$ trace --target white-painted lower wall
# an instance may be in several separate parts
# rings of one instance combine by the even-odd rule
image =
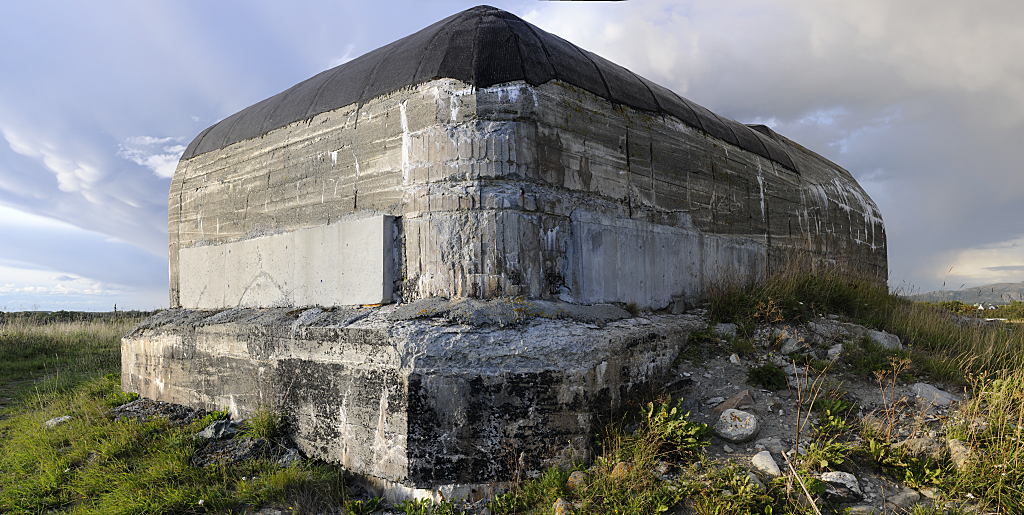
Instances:
[[[221,309],[228,306],[246,307],[323,306],[390,303],[392,294],[393,216],[373,216],[366,218],[336,222],[327,225],[221,244],[183,248],[180,252],[181,286],[181,306],[194,309]]]
[[[766,268],[767,258],[766,245],[751,238],[739,236],[707,235],[696,229],[655,224],[635,219],[615,218],[580,210],[572,215],[572,239],[569,249],[569,273],[567,279],[571,300],[584,303],[621,302],[634,304],[640,307],[663,308],[679,297],[696,298],[703,290],[704,285],[730,279],[760,277]]]

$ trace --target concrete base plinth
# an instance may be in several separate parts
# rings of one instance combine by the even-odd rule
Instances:
[[[506,301],[480,309],[396,306],[323,309],[232,309],[218,312],[172,309],[153,316],[122,341],[123,387],[145,397],[210,409],[225,409],[240,417],[260,408],[279,410],[290,419],[294,440],[307,455],[342,465],[378,485],[391,497],[476,497],[518,473],[588,459],[591,440],[607,417],[661,385],[689,334],[703,326],[698,317],[683,315],[632,317],[612,306],[560,308],[552,302],[536,307],[530,303]]]

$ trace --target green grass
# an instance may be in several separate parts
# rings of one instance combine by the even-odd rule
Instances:
[[[135,398],[119,389],[119,340],[138,320],[126,318],[52,322],[30,318],[7,317],[0,327],[0,390],[10,400],[0,415],[0,513],[39,513],[53,511],[76,513],[193,513],[241,511],[265,505],[311,510],[354,502],[345,500],[344,476],[338,468],[312,462],[286,468],[262,460],[228,466],[192,467],[188,462],[200,443],[192,436],[220,413],[216,413],[186,426],[172,427],[162,418],[151,422],[115,421],[109,415],[109,409]],[[277,436],[281,430],[280,417],[266,414],[251,419],[246,427],[255,436]],[[45,430],[44,421],[69,414],[71,421]]]
[[[998,325],[963,323],[936,306],[913,302],[890,293],[884,285],[827,272],[817,274],[797,273],[781,274],[757,285],[723,285],[715,289],[708,299],[709,315],[714,321],[748,324],[752,321],[778,321],[803,322],[825,314],[835,314],[867,326],[888,331],[899,336],[905,344],[909,344],[911,357],[918,372],[935,379],[962,383],[970,372],[1024,369],[1024,331],[1014,324]]]
[[[19,317],[7,315],[0,324],[0,382],[0,398],[22,399],[29,395],[66,391],[83,382],[110,373],[118,372],[120,367],[120,338],[139,322],[139,318],[119,317],[99,318],[81,321],[65,321],[39,322],[37,317]]]
[[[711,322],[737,322],[743,339],[757,323],[802,323],[827,314],[898,335],[908,349],[890,352],[867,339],[846,342],[839,366],[812,367],[816,373],[842,373],[877,382],[880,388],[889,389],[895,377],[903,381],[916,377],[968,385],[973,395],[953,416],[947,426],[950,435],[961,438],[974,457],[966,468],[958,469],[949,461],[912,457],[893,445],[891,432],[861,431],[861,423],[853,415],[856,407],[834,390],[806,402],[816,415],[817,424],[807,432],[806,455],[793,458],[794,475],[773,480],[760,489],[749,481],[745,468],[709,458],[695,447],[685,458],[669,456],[656,436],[658,424],[642,423],[631,432],[622,425],[612,426],[602,440],[599,455],[581,487],[569,488],[566,483],[570,470],[550,469],[540,478],[519,483],[512,492],[495,499],[490,508],[496,513],[550,513],[556,498],[570,501],[580,513],[657,513],[681,508],[697,514],[766,513],[813,513],[801,489],[818,495],[824,488],[815,475],[825,470],[859,471],[872,469],[913,487],[935,487],[940,493],[940,502],[951,502],[951,510],[914,507],[912,513],[957,513],[959,504],[968,501],[983,512],[1024,513],[1024,333],[1017,326],[964,323],[935,306],[910,301],[889,293],[883,285],[827,274],[784,274],[761,284],[719,287],[707,300]],[[691,335],[697,343],[684,350],[679,358],[699,362],[725,350],[709,330]],[[750,369],[749,383],[770,388],[785,388],[785,374],[773,366]],[[671,460],[677,477],[666,481],[654,479],[660,461]],[[635,465],[625,476],[612,473],[621,460]],[[893,424],[903,421],[893,407],[883,418]],[[834,508],[821,503],[824,512]]]
[[[947,431],[972,451],[972,460],[959,470],[949,459],[929,460],[908,456],[895,446],[890,433],[867,429],[851,414],[858,410],[837,391],[806,401],[818,421],[805,433],[807,454],[792,459],[795,473],[759,486],[750,481],[745,468],[706,456],[707,427],[691,422],[675,401],[661,399],[633,413],[631,422],[611,425],[600,440],[592,467],[550,468],[541,477],[521,482],[489,503],[493,513],[550,513],[557,498],[569,502],[577,513],[660,513],[682,508],[699,514],[736,513],[812,513],[802,489],[819,493],[823,485],[813,477],[822,470],[878,471],[913,486],[938,488],[941,499],[956,503],[968,500],[979,510],[1003,513],[1024,513],[1024,333],[1018,326],[965,323],[938,307],[907,301],[872,283],[826,274],[784,274],[758,285],[719,287],[707,300],[712,321],[738,323],[740,336],[724,343],[709,330],[691,335],[690,352],[679,356],[695,362],[729,352],[754,354],[753,329],[757,323],[800,323],[827,314],[899,335],[907,350],[890,352],[865,339],[846,343],[836,370],[814,366],[815,373],[854,375],[886,386],[896,377],[946,381],[968,386],[969,400],[948,418]],[[145,513],[241,512],[268,505],[310,510],[344,506],[349,513],[369,513],[381,506],[380,499],[354,501],[345,498],[345,478],[338,469],[314,462],[283,469],[260,460],[233,466],[190,467],[188,460],[199,444],[192,437],[208,420],[173,428],[165,422],[117,422],[108,417],[109,408],[132,398],[118,388],[119,338],[136,320],[38,315],[34,317],[5,317],[0,325],[0,414],[0,512]],[[245,436],[276,438],[287,432],[282,418],[262,411],[242,424]],[[419,501],[395,507],[406,514],[458,514],[454,504]],[[772,387],[781,386],[776,371],[754,369],[749,382]],[[72,421],[48,430],[41,429],[44,420],[70,414]],[[568,477],[577,470],[584,475],[570,487]],[[895,410],[882,420],[901,420]],[[672,479],[660,479],[667,466]]]

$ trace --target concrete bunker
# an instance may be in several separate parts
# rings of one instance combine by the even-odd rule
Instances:
[[[259,406],[280,409],[292,419],[296,440],[307,454],[342,464],[404,496],[423,491],[466,492],[508,479],[512,471],[585,456],[598,418],[663,378],[696,321],[678,310],[723,277],[761,278],[796,262],[834,267],[884,282],[887,274],[884,224],[874,203],[846,170],[763,126],[747,126],[716,115],[693,102],[499,9],[482,6],[459,13],[272,96],[209,127],[194,139],[180,160],[169,194],[170,305],[123,339],[123,387],[147,397],[245,414]]]

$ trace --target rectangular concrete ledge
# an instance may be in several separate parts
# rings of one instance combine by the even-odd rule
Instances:
[[[291,420],[296,442],[309,456],[337,463],[381,486],[392,496],[421,496],[444,492],[466,496],[484,493],[521,472],[589,459],[591,440],[607,417],[618,412],[628,400],[641,398],[660,387],[690,333],[704,326],[697,317],[686,315],[653,315],[599,323],[562,319],[531,318],[509,327],[458,324],[435,318],[394,317],[399,305],[379,307],[293,310],[238,308],[219,312],[173,309],[156,314],[122,340],[123,388],[149,398],[232,412],[243,416],[262,406],[281,411]]]

